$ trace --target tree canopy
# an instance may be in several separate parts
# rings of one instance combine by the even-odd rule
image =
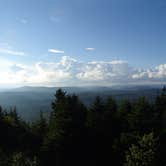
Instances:
[[[144,97],[141,97],[133,101],[125,100],[118,102],[110,96],[105,100],[98,96],[97,96],[92,104],[88,107],[83,104],[77,95],[73,94],[69,94],[61,89],[56,91],[52,105],[52,111],[49,116],[49,118],[40,111],[40,118],[32,123],[28,123],[21,119],[17,113],[17,108],[12,108],[6,111],[0,106],[0,130],[1,134],[0,139],[0,166],[66,166],[70,165],[74,166],[78,165],[82,166],[86,165],[93,166],[103,165],[122,166],[161,166],[166,165],[165,155],[166,153],[166,100],[165,87],[162,92],[153,103]]]

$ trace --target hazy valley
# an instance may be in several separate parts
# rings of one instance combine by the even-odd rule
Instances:
[[[9,89],[1,90],[0,93],[0,105],[4,108],[9,109],[15,107],[16,107],[18,113],[23,119],[28,121],[32,121],[36,120],[39,116],[39,112],[41,111],[45,114],[48,115],[51,110],[51,104],[53,100],[56,90],[60,88],[58,87],[30,87],[26,86],[28,87],[24,87]],[[104,101],[108,96],[111,96],[117,100],[118,101],[120,101],[124,99],[128,99],[132,101],[136,99],[141,96],[145,96],[148,100],[153,101],[154,98],[160,93],[163,86],[161,85],[156,86],[152,85],[150,86],[129,86],[101,87],[67,87],[61,88],[65,91],[70,94],[74,93],[79,96],[79,97],[83,102],[85,105],[89,106],[94,100],[96,96],[100,96]]]

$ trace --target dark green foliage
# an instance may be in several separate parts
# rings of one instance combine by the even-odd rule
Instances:
[[[21,152],[19,153],[13,154],[13,155],[10,162],[10,166],[38,166],[38,163],[36,158],[35,157],[32,159],[28,158],[23,154]]]
[[[165,88],[163,88],[163,92],[156,99],[154,104],[144,97],[142,97],[132,102],[126,99],[119,103],[111,97],[105,100],[99,97],[98,96],[88,109],[81,101],[76,94],[70,95],[60,89],[56,91],[55,97],[52,103],[52,111],[49,118],[44,117],[44,113],[40,112],[40,118],[31,124],[24,122],[17,114],[16,108],[12,108],[9,110],[3,110],[0,106],[0,130],[1,134],[0,139],[0,166],[70,166],[68,165],[77,166],[99,166],[103,165],[120,166],[162,166],[166,164],[165,156],[166,152],[166,95]]]
[[[104,112],[104,105],[100,97],[98,96],[97,96],[93,104],[88,112],[87,117],[87,126],[92,129],[97,130],[100,128],[100,124],[102,120],[102,116]]]
[[[163,91],[161,95],[159,97],[158,95],[155,101],[155,110],[158,117],[158,121],[159,119],[158,123],[159,127],[161,127],[163,130],[166,126],[166,95],[165,88],[163,88]]]
[[[157,140],[158,139],[154,138],[154,134],[152,133],[148,134],[146,134],[139,138],[138,137],[138,142],[137,140],[136,144],[132,144],[129,148],[129,149],[126,153],[126,163],[124,163],[124,166],[151,166],[156,165],[155,160]]]
[[[83,141],[81,137],[84,131],[86,115],[86,109],[85,107],[80,101],[76,95],[66,95],[66,93],[61,90],[58,90],[55,95],[55,100],[52,104],[53,111],[51,114],[49,124],[49,128],[44,142],[43,149],[44,156],[47,156],[44,154],[49,154],[48,158],[46,160],[50,159],[48,160],[50,161],[48,162],[58,164],[63,163],[68,159],[67,152],[69,156],[70,154],[71,148],[73,152],[78,148],[77,144],[74,147],[73,142],[78,143],[77,142]]]
[[[129,119],[131,114],[132,108],[132,104],[127,100],[123,100],[120,105],[119,108],[118,116],[119,115],[121,129],[126,132],[130,131],[129,130],[129,126],[130,122]]]
[[[153,111],[151,109],[149,102],[143,97],[142,97],[137,100],[139,101],[137,101],[133,104],[133,108],[131,112],[128,115],[128,120],[129,126],[131,130],[136,130],[142,132],[149,131],[147,130],[152,130],[151,126],[150,125],[151,119],[152,121]]]

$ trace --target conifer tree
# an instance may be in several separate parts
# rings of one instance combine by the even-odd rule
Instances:
[[[101,126],[102,118],[104,111],[104,104],[99,96],[98,95],[95,99],[95,100],[88,112],[87,117],[87,125],[88,127],[97,131],[98,130],[100,130]]]
[[[155,165],[156,150],[157,144],[157,140],[154,136],[154,135],[153,131],[152,133],[143,135],[143,136],[139,138],[137,143],[136,144],[132,144],[129,149],[126,153],[126,163],[125,161],[124,166],[151,166]]]
[[[164,85],[162,92],[159,96],[156,97],[155,104],[155,110],[158,116],[158,123],[159,127],[160,127],[164,130],[165,127],[166,129],[166,90],[165,92],[166,87]]]
[[[133,109],[130,113],[128,117],[128,120],[130,129],[134,131],[135,130],[142,132],[148,131],[152,129],[150,127],[149,129],[149,124],[148,124],[152,117],[152,113],[153,113],[150,108],[151,108],[149,103],[146,99],[145,97],[141,97],[135,102],[137,103],[133,104]]]
[[[125,132],[129,131],[129,113],[130,115],[132,110],[132,106],[130,102],[131,101],[125,100],[123,100],[120,105],[119,112],[118,111],[120,122],[121,128],[123,132]]]

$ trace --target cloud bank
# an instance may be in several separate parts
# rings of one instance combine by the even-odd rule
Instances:
[[[109,61],[107,62],[103,61],[81,62],[77,60],[67,56],[63,56],[59,62],[38,62],[31,66],[29,66],[22,64],[7,63],[8,65],[5,70],[0,71],[0,85],[6,84],[11,85],[24,85],[61,86],[80,86],[89,85],[94,86],[92,85],[108,86],[120,84],[122,85],[131,84],[141,84],[152,83],[150,84],[165,83],[166,81],[166,64],[162,64],[152,69],[137,69],[131,66],[125,61]],[[0,64],[4,68],[5,68],[4,64]]]

